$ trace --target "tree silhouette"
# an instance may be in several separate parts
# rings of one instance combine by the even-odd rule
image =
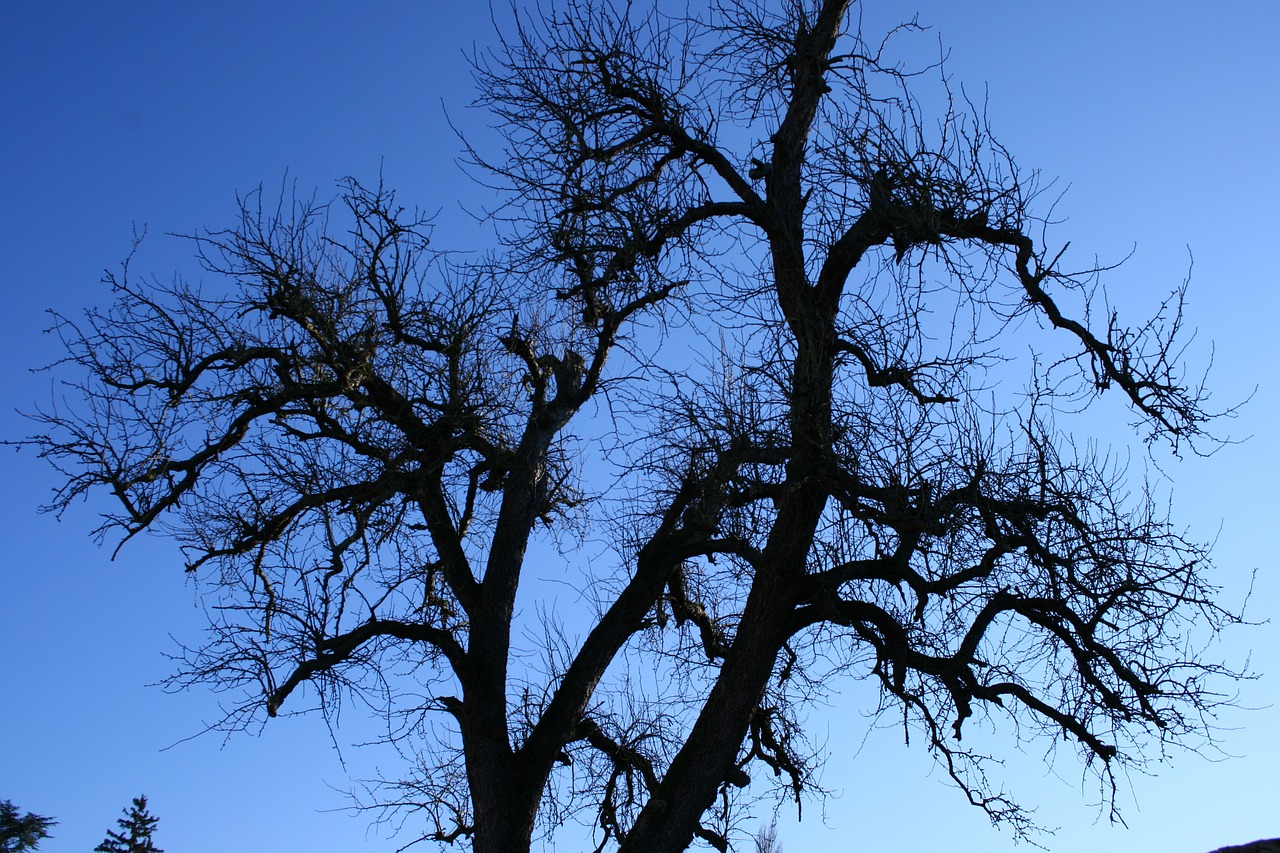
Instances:
[[[382,187],[347,180],[338,204],[244,197],[236,226],[193,237],[202,265],[218,282],[197,286],[112,275],[116,304],[56,323],[67,348],[68,399],[38,415],[44,433],[31,440],[67,477],[52,510],[101,487],[119,501],[98,534],[171,534],[215,604],[208,642],[189,649],[175,687],[204,682],[241,697],[221,725],[237,730],[288,708],[332,712],[351,693],[384,710],[408,768],[367,803],[415,819],[422,838],[506,853],[528,849],[534,832],[589,814],[600,850],[675,851],[698,840],[722,851],[754,794],[819,795],[802,714],[812,701],[863,677],[879,686],[879,708],[918,736],[972,803],[1024,835],[1030,818],[987,774],[991,759],[960,740],[972,717],[1021,738],[1063,738],[1110,792],[1116,768],[1141,763],[1152,746],[1202,744],[1229,670],[1197,650],[1238,616],[1218,605],[1206,548],[1171,524],[1151,488],[1085,435],[1076,415],[1097,397],[1119,398],[1150,443],[1197,451],[1210,441],[1205,390],[1184,380],[1181,288],[1136,326],[1105,307],[1104,268],[1072,269],[1066,247],[1054,242],[1037,181],[995,139],[983,113],[931,69],[909,70],[888,57],[913,24],[871,41],[851,26],[851,0],[721,1],[702,19],[579,0],[520,24],[475,66],[481,97],[503,137],[500,154],[468,149],[473,168],[503,199],[491,215],[503,248],[487,260],[461,261],[429,247],[430,224]]]
[[[49,828],[57,823],[56,819],[40,816],[30,812],[19,817],[18,809],[10,800],[0,801],[0,852],[5,853],[21,853],[25,851],[38,849],[41,840],[50,837]]]
[[[767,825],[761,824],[754,837],[755,853],[784,853],[777,839],[776,821]]]
[[[163,853],[163,850],[155,846],[152,837],[159,820],[148,813],[146,796],[140,796],[133,799],[131,806],[126,810],[126,817],[116,820],[120,831],[108,831],[107,838],[94,849],[96,853]]]

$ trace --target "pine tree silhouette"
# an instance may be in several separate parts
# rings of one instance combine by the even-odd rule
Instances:
[[[140,796],[133,799],[131,808],[127,810],[126,817],[116,820],[121,832],[109,831],[106,839],[94,849],[94,853],[163,853],[163,850],[155,846],[152,837],[159,819],[147,813],[147,801],[145,796]]]
[[[24,816],[20,816],[18,809],[10,800],[0,801],[0,853],[20,853],[37,850],[41,840],[50,837],[49,828],[58,822],[54,819],[29,812]]]

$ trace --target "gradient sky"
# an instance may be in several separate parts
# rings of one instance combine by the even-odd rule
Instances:
[[[461,211],[487,199],[453,164],[460,144],[444,120],[482,135],[487,117],[466,108],[472,89],[463,49],[494,41],[487,5],[462,2],[4,2],[0,4],[0,283],[5,301],[0,317],[0,438],[20,437],[29,427],[12,411],[50,398],[50,376],[27,371],[57,358],[56,340],[41,334],[49,307],[66,313],[109,300],[99,275],[125,257],[135,226],[149,231],[136,268],[158,274],[194,270],[187,243],[164,235],[231,223],[236,193],[288,179],[328,197],[340,177],[376,178],[380,169],[405,202],[438,211],[437,246],[483,249],[486,237]],[[1247,441],[1212,457],[1165,465],[1175,486],[1175,514],[1199,539],[1217,539],[1218,577],[1228,602],[1239,601],[1257,569],[1250,614],[1263,621],[1280,608],[1274,504],[1280,469],[1278,180],[1280,4],[1268,2],[970,2],[877,0],[863,12],[869,34],[916,10],[932,32],[914,42],[925,56],[944,40],[953,77],[973,94],[987,91],[993,125],[1022,165],[1060,179],[1059,236],[1107,261],[1137,252],[1109,281],[1115,303],[1142,313],[1195,268],[1188,313],[1222,407],[1255,395],[1226,431]],[[0,454],[0,540],[7,545],[0,581],[0,798],[60,821],[42,851],[85,851],[100,841],[132,797],[145,792],[160,823],[156,841],[171,852],[395,850],[399,842],[343,811],[349,778],[373,774],[386,756],[351,748],[338,755],[318,718],[275,719],[259,736],[195,736],[217,713],[218,696],[205,692],[172,696],[148,685],[166,676],[175,639],[197,640],[205,617],[171,546],[159,539],[131,543],[114,562],[89,540],[96,503],[76,507],[61,520],[34,512],[57,481],[30,452]],[[1248,655],[1262,679],[1240,685],[1240,704],[1259,709],[1222,716],[1224,761],[1174,751],[1155,773],[1122,781],[1121,803],[1129,829],[1110,825],[1069,755],[1049,769],[1040,753],[1010,756],[1008,781],[1058,833],[1044,841],[1054,851],[1205,853],[1221,845],[1280,835],[1280,624],[1237,631],[1217,653],[1236,662]],[[840,795],[799,822],[784,809],[779,834],[785,850],[891,849],[983,853],[1013,849],[1013,841],[945,785],[921,749],[903,747],[900,731],[868,732],[853,694],[822,721],[831,755],[822,782]],[[359,707],[349,707],[337,737],[344,744],[368,735]]]

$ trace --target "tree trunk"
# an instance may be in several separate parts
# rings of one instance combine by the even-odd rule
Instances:
[[[732,646],[690,735],[668,770],[658,791],[644,808],[620,849],[621,853],[677,853],[689,847],[704,811],[710,808],[723,781],[734,776],[734,762],[747,733],[751,718],[767,686],[778,654],[789,635],[799,584],[794,582],[803,572],[814,529],[826,502],[820,493],[799,491],[780,510],[770,542],[766,548]]]

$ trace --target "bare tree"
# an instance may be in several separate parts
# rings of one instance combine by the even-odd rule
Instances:
[[[767,826],[762,823],[757,830],[754,839],[755,853],[783,853],[781,845],[777,842],[777,833],[776,820]]]
[[[101,486],[119,502],[98,533],[126,538],[148,529],[175,537],[215,604],[208,642],[189,650],[176,686],[205,682],[236,697],[223,726],[241,729],[285,709],[330,711],[353,693],[387,714],[389,736],[412,760],[403,778],[374,789],[377,804],[418,822],[421,838],[510,853],[569,819],[591,820],[600,850],[680,851],[697,840],[726,851],[747,796],[774,782],[787,797],[816,793],[803,713],[811,700],[861,677],[879,685],[880,706],[917,734],[972,803],[1024,834],[1032,824],[960,738],[970,717],[1005,726],[1012,737],[1064,737],[1103,784],[1165,743],[1202,744],[1229,670],[1195,650],[1237,617],[1217,604],[1206,549],[1171,524],[1152,493],[1113,456],[1058,426],[1097,396],[1120,397],[1149,437],[1180,450],[1207,446],[1205,392],[1182,378],[1180,290],[1139,326],[1104,310],[1100,268],[1072,271],[1042,216],[1037,183],[993,138],[982,111],[949,88],[940,68],[908,70],[887,58],[911,24],[874,43],[850,25],[852,0],[722,1],[700,20],[617,4],[574,1],[521,23],[475,65],[481,92],[505,139],[500,156],[471,150],[479,175],[506,194],[493,215],[505,248],[486,263],[456,263],[428,247],[429,224],[381,188],[348,181],[338,205],[244,198],[236,226],[195,237],[202,264],[222,282],[202,288],[113,276],[118,302],[81,319],[60,318],[72,402],[45,411],[36,445],[67,477],[54,511]],[[532,581],[556,567],[581,591],[579,612]]]

